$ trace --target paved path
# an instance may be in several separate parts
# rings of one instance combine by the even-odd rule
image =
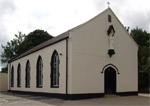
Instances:
[[[141,93],[137,95],[142,96],[149,97],[150,99],[150,94],[142,93]]]
[[[0,95],[0,106],[64,106],[68,105],[66,106],[72,105],[70,106],[82,105],[86,105],[91,106],[95,105],[102,106],[135,106],[150,106],[150,95],[144,94],[139,94],[140,96],[108,96],[101,98],[90,99],[80,100],[74,100],[72,101],[68,100],[64,100],[53,98],[41,96],[26,95],[11,93],[5,92],[1,92]]]

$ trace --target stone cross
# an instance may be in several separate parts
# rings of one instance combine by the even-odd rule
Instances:
[[[110,2],[108,1],[107,3],[109,8]]]

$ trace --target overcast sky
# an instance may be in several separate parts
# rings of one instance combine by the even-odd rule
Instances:
[[[14,38],[14,34],[17,34],[19,30],[23,33],[27,34],[32,31],[36,29],[42,29],[46,31],[50,34],[54,36],[56,36],[82,23],[87,21],[98,14],[106,9],[107,9],[107,1],[111,2],[110,3],[111,8],[119,19],[123,24],[125,26],[130,26],[130,28],[134,28],[137,26],[146,30],[150,33],[150,0],[0,0],[0,44],[4,44],[5,45],[7,41],[9,41]],[[0,48],[0,53],[2,50],[0,46]],[[2,66],[0,63],[0,67]]]

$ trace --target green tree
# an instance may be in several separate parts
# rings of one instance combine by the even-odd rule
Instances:
[[[149,48],[150,42],[150,33],[148,33],[148,32],[137,27],[138,28],[132,29],[130,34],[139,46],[138,55],[138,62],[139,78],[139,88],[146,87],[150,86],[149,85],[149,81],[150,65],[150,57],[149,53],[150,47]]]
[[[1,46],[3,50],[3,52],[1,54],[1,62],[3,63],[7,63],[8,61],[9,60],[16,55],[17,55],[17,52],[19,48],[19,45],[23,42],[25,35],[25,34],[20,33],[22,32],[18,32],[18,36],[17,34],[15,34],[15,38],[9,42],[6,42],[8,43],[4,46],[5,45],[1,45]]]
[[[148,33],[148,32],[144,30],[144,31],[141,29],[137,27],[137,28],[131,30],[131,34],[130,32],[131,35],[139,46],[147,46],[148,47],[150,43],[149,36],[150,38],[150,33]]]
[[[125,28],[129,34],[130,27],[128,26],[129,27],[125,27]]]
[[[2,64],[5,63],[9,62],[7,61],[9,60],[15,56],[20,54],[25,51],[43,42],[49,39],[53,38],[53,36],[52,36],[47,32],[43,30],[39,30],[40,29],[36,30],[33,30],[35,31],[31,32],[26,36],[27,35],[20,33],[22,32],[18,32],[18,34],[15,34],[15,38],[9,42],[6,42],[8,43],[4,46],[5,45],[1,45],[3,50],[3,52],[1,54],[1,60]],[[2,72],[7,72],[7,67],[3,67],[5,68],[2,68]]]
[[[8,71],[8,67],[7,66],[3,68],[2,67],[2,71],[0,73],[7,73]]]
[[[19,45],[19,49],[17,53],[21,53],[39,44],[44,42],[45,41],[50,39],[54,37],[51,35],[46,31],[37,29],[38,30],[33,30],[35,31],[31,32],[26,36],[24,41]]]
[[[18,34],[15,34],[15,38],[9,42],[6,42],[8,43],[4,46],[5,45],[1,45],[1,46],[3,50],[3,52],[1,54],[1,63],[3,64],[8,62],[8,60],[9,60],[15,56],[16,54],[17,56],[17,52],[19,48],[19,45],[23,42],[25,35],[25,34],[20,33],[22,32],[18,32]],[[1,69],[2,71],[0,72],[5,73],[7,73],[7,66]]]

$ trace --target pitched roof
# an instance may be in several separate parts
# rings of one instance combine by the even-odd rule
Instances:
[[[16,56],[7,62],[9,62],[9,63],[23,57],[35,52],[46,47],[58,42],[63,40],[69,37],[69,31],[67,31],[63,33],[58,36],[55,37],[40,44],[22,53]]]

